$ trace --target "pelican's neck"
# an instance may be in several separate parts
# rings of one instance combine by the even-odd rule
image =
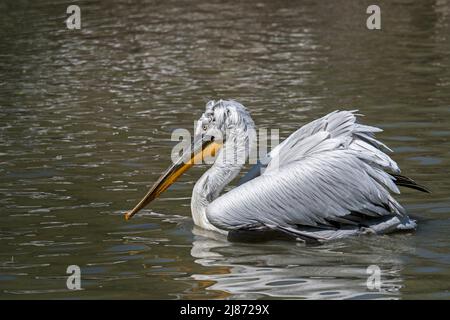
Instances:
[[[195,224],[205,229],[211,230],[220,231],[209,222],[206,215],[206,209],[208,205],[218,197],[223,190],[239,173],[247,159],[250,141],[247,136],[230,135],[218,155],[212,167],[204,173],[194,186],[191,202],[191,207],[193,219]],[[244,158],[236,159],[237,155],[240,155]]]

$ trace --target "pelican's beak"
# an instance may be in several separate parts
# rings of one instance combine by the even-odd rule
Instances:
[[[162,193],[170,187],[179,177],[196,163],[202,163],[202,160],[208,157],[214,157],[222,145],[221,143],[215,142],[213,138],[209,137],[206,137],[193,142],[190,149],[181,156],[179,160],[174,163],[164,172],[139,203],[130,211],[125,214],[125,219],[128,220]]]

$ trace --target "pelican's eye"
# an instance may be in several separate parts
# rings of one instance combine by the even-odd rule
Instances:
[[[203,130],[206,131],[208,127],[206,126],[208,125],[203,125]]]

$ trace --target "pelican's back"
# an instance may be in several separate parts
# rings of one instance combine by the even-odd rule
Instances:
[[[400,193],[395,183],[399,176],[400,170],[395,162],[384,152],[392,151],[375,138],[374,134],[383,130],[357,123],[354,111],[335,111],[300,128],[272,151],[261,165],[266,168],[262,175],[255,177],[255,170],[251,171],[253,176],[244,178],[246,182],[215,200],[207,207],[207,216],[211,223],[219,228],[229,230],[254,230],[275,229],[309,239],[326,240],[363,232],[387,232],[400,228],[415,228],[415,223],[408,218],[404,209],[389,193]]]

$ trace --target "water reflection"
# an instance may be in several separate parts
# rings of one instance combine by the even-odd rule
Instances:
[[[413,250],[400,240],[395,242],[400,246],[393,250],[380,246],[384,242],[370,237],[346,240],[345,242],[335,242],[317,246],[307,246],[303,244],[288,242],[272,242],[258,245],[228,242],[225,237],[214,233],[194,228],[194,239],[191,254],[195,259],[196,263],[214,270],[219,268],[220,272],[210,272],[203,274],[193,274],[193,278],[198,281],[210,281],[214,283],[207,289],[212,290],[223,291],[238,299],[250,299],[267,297],[274,298],[327,299],[356,299],[398,298],[403,284],[401,273],[403,263],[398,255],[399,250],[405,252]],[[368,266],[375,264],[381,268],[381,290],[368,290],[366,283],[368,275],[366,270]]]

